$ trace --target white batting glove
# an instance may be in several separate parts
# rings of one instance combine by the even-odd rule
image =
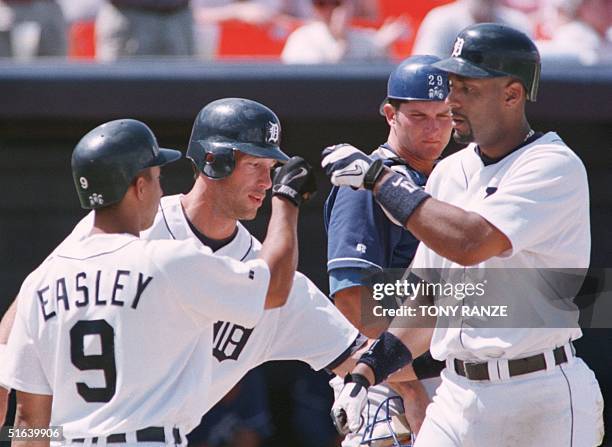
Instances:
[[[345,380],[345,385],[333,405],[331,411],[332,420],[337,430],[340,434],[345,435],[351,432],[355,433],[360,429],[363,421],[361,415],[367,400],[367,389],[369,384],[365,378],[359,374],[353,375],[349,374]]]
[[[355,189],[363,188],[365,175],[373,162],[373,160],[361,151],[350,144],[338,144],[324,149],[322,153],[322,166],[334,186],[349,186]]]

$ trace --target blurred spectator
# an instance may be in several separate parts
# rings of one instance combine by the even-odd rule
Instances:
[[[200,58],[209,60],[215,57],[220,37],[220,30],[219,23],[228,20],[237,20],[254,25],[261,25],[271,23],[276,27],[275,34],[284,40],[293,26],[294,21],[309,19],[313,16],[312,6],[309,0],[193,0],[192,5],[196,23],[195,37],[196,53]]]
[[[559,21],[559,25],[554,29],[550,40],[537,42],[543,57],[553,57],[576,60],[584,64],[593,64],[605,60],[612,60],[612,42],[607,34],[612,22],[612,0],[555,0]]]
[[[67,32],[66,23],[60,7],[54,0],[1,0],[0,5],[0,57],[14,57],[20,59],[29,59],[39,56],[65,56],[67,51]]]
[[[442,57],[450,55],[456,36],[466,27],[475,23],[484,22],[493,22],[505,24],[522,31],[528,35],[532,36],[532,28],[528,17],[519,11],[507,7],[500,4],[500,0],[458,0],[453,3],[432,9],[423,20],[417,33],[412,52],[416,54],[430,54]]]
[[[202,418],[200,425],[193,430],[188,436],[189,446],[196,447],[260,447],[266,438],[270,435],[272,430],[264,377],[261,368],[252,370],[214,407]]]
[[[377,30],[355,28],[351,26],[351,21],[354,15],[355,3],[351,0],[312,0],[315,13],[315,20],[296,29],[289,37],[281,55],[282,61],[286,63],[335,63],[341,61],[361,61],[386,59],[391,45],[410,30],[408,23],[404,17],[388,20]]]
[[[96,49],[98,58],[102,60],[114,60],[126,57],[159,55],[172,56],[190,56],[194,54],[193,16],[188,0],[109,0],[102,5],[96,20]]]
[[[103,4],[104,0],[57,0],[62,9],[67,22],[71,23],[79,21],[95,19],[102,4]]]

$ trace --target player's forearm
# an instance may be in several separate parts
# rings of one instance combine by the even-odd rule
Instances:
[[[15,318],[17,307],[17,301],[18,300],[14,299],[11,305],[0,321],[0,344],[7,344],[8,340]]]
[[[297,268],[298,256],[298,243],[297,232],[298,208],[286,199],[277,197],[272,197],[272,211],[267,234],[260,253],[260,258],[266,262],[270,270],[271,276],[265,303],[265,308],[272,308],[284,305],[293,284],[293,277]]]
[[[473,265],[498,255],[512,247],[509,240],[498,230],[482,217],[476,213],[466,211],[460,208],[430,197],[420,202],[402,223],[415,237],[441,256],[461,265]],[[413,192],[407,189],[395,188],[390,198],[389,189],[385,191],[382,187],[388,181],[393,181],[396,175],[386,167],[384,172],[377,181],[373,190],[374,196],[379,203],[388,210],[392,209],[394,205],[410,206],[410,196]]]
[[[8,397],[9,393],[7,389],[1,386],[0,387],[0,427],[4,424],[6,416],[8,404]]]
[[[375,303],[368,288],[364,286],[356,286],[340,290],[334,296],[334,302],[339,311],[364,335],[370,338],[376,339],[388,326],[388,321],[384,318],[374,316],[373,309]]]
[[[388,383],[404,400],[405,415],[414,434],[417,435],[425,417],[426,409],[430,401],[430,399],[425,388],[421,382],[417,380],[411,381]]]
[[[50,423],[52,403],[52,396],[27,393],[17,391],[17,404],[14,427],[22,429],[35,428],[48,428]],[[14,441],[11,446],[24,447],[38,447],[51,445],[49,441],[33,440],[27,441]]]
[[[388,380],[392,376],[394,381],[411,380],[417,379],[413,369],[409,367],[409,363],[415,358],[426,352],[429,348],[433,331],[433,326],[429,327],[412,327],[390,328],[387,332],[393,335],[395,347],[389,343],[388,338],[386,343],[380,343],[370,349],[359,359],[357,364],[351,373],[364,375],[371,385]],[[390,358],[389,354],[395,356],[397,352],[402,354],[396,358]],[[376,364],[376,371],[371,365]],[[380,337],[385,339],[385,333]]]

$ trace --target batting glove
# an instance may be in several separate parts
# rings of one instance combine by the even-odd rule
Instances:
[[[345,379],[345,383],[344,387],[332,406],[331,413],[332,420],[337,430],[340,434],[345,435],[352,431],[354,433],[360,430],[363,420],[361,415],[367,400],[367,389],[370,385],[366,377],[360,374],[348,374]]]
[[[349,144],[340,144],[325,148],[322,153],[322,166],[334,186],[349,186],[355,189],[359,189],[363,188],[372,189],[375,182],[382,171],[383,167],[382,161],[374,161],[360,150]]]
[[[302,157],[294,156],[282,166],[276,168],[273,181],[272,192],[273,195],[287,198],[294,204],[299,207],[303,201],[307,201],[315,195],[317,190],[313,169]]]

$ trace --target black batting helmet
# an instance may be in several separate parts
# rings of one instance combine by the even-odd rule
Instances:
[[[181,157],[181,152],[176,150],[159,148],[155,135],[144,123],[131,119],[122,119],[105,123],[88,132],[78,143],[73,151],[71,160],[73,177],[81,205],[84,209],[95,209],[104,207],[120,201],[125,194],[130,184],[139,171],[149,167],[158,166],[177,160]]]
[[[508,26],[492,23],[479,23],[466,28],[457,36],[451,56],[433,65],[443,71],[470,78],[481,78],[510,76],[519,80],[527,90],[527,99],[531,101],[536,100],[541,68],[540,56],[536,46],[530,38],[523,33]]]
[[[280,148],[281,134],[281,127],[279,119],[273,111],[261,104],[251,100],[239,98],[226,98],[211,102],[202,109],[195,119],[187,152],[187,156],[204,175],[214,179],[224,178],[231,174],[235,165],[234,151],[239,151],[253,156],[286,162],[289,158]]]

